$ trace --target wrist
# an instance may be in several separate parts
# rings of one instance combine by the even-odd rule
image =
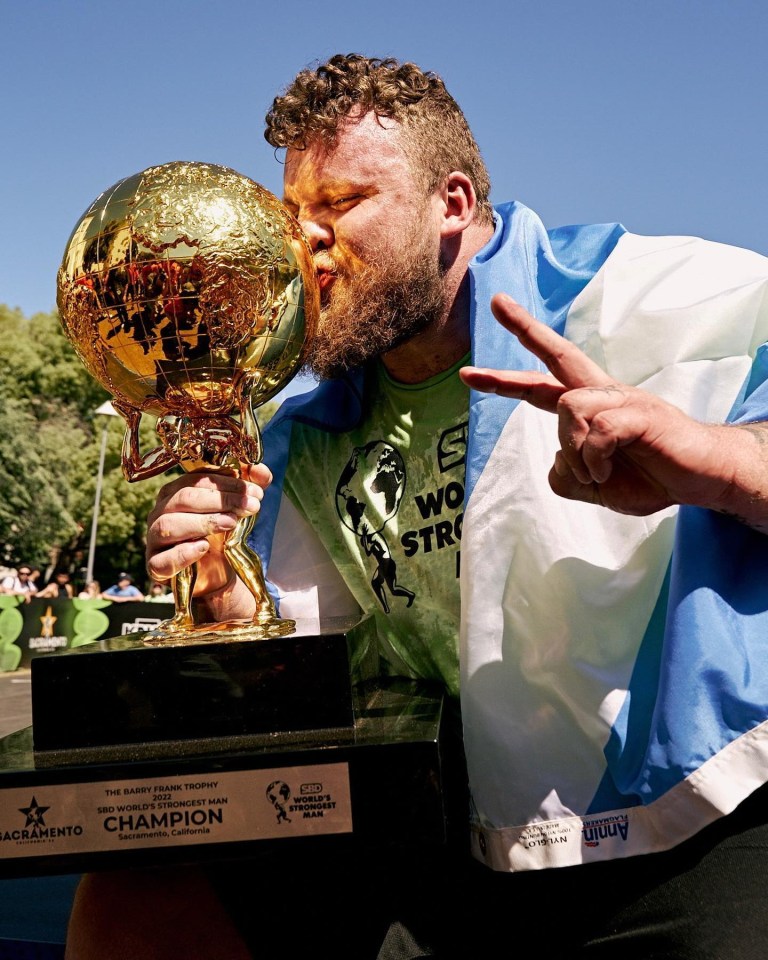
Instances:
[[[768,532],[768,424],[760,423],[737,424],[715,428],[716,459],[721,464],[722,473],[718,479],[719,489],[705,502],[700,505],[735,518],[757,529]]]

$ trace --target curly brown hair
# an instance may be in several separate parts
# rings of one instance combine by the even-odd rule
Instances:
[[[404,149],[415,175],[428,194],[436,189],[451,171],[460,170],[472,181],[478,201],[476,219],[482,223],[491,223],[490,180],[477,144],[461,110],[449,93],[440,77],[409,62],[402,63],[392,58],[380,59],[353,54],[332,56],[324,65],[301,71],[283,94],[275,98],[266,117],[265,139],[275,148],[305,149],[314,139],[333,147],[340,126],[347,117],[373,111],[377,117],[393,118],[402,124]]]

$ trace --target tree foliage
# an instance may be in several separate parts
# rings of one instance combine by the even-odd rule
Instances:
[[[29,558],[31,562],[39,562],[37,558],[47,558],[49,545],[69,542],[77,533],[77,524],[68,506],[68,498],[56,473],[56,466],[47,462],[39,424],[24,403],[6,396],[0,405],[0,490],[0,533],[6,558],[10,560]]]
[[[45,570],[53,566],[69,570],[78,581],[86,568],[92,526],[102,439],[107,433],[93,575],[105,586],[113,582],[119,570],[127,570],[143,581],[146,519],[161,486],[170,479],[168,475],[128,484],[121,469],[121,449],[125,425],[122,418],[95,414],[96,409],[110,396],[90,377],[64,334],[56,313],[36,314],[31,318],[0,304],[0,525],[0,563],[30,562]],[[141,426],[141,446],[146,451],[157,444],[153,418],[144,416]],[[271,402],[258,409],[257,415],[262,426],[277,407]]]

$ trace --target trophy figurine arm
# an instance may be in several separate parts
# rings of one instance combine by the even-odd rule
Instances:
[[[122,466],[124,475],[129,482],[133,482],[159,475],[178,463],[178,459],[161,444],[142,455],[140,451],[139,436],[139,426],[142,414],[140,410],[123,401],[113,400],[112,405],[124,419],[127,425],[122,448]]]
[[[244,382],[238,396],[238,403],[240,418],[242,451],[241,456],[244,461],[256,464],[262,461],[263,450],[259,425],[254,412],[251,389],[248,383]]]

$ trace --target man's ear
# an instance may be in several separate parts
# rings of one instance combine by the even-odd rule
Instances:
[[[441,203],[441,216],[440,233],[441,239],[450,239],[462,233],[473,222],[477,203],[475,191],[472,182],[464,173],[457,171],[452,171],[447,176],[439,192]]]

